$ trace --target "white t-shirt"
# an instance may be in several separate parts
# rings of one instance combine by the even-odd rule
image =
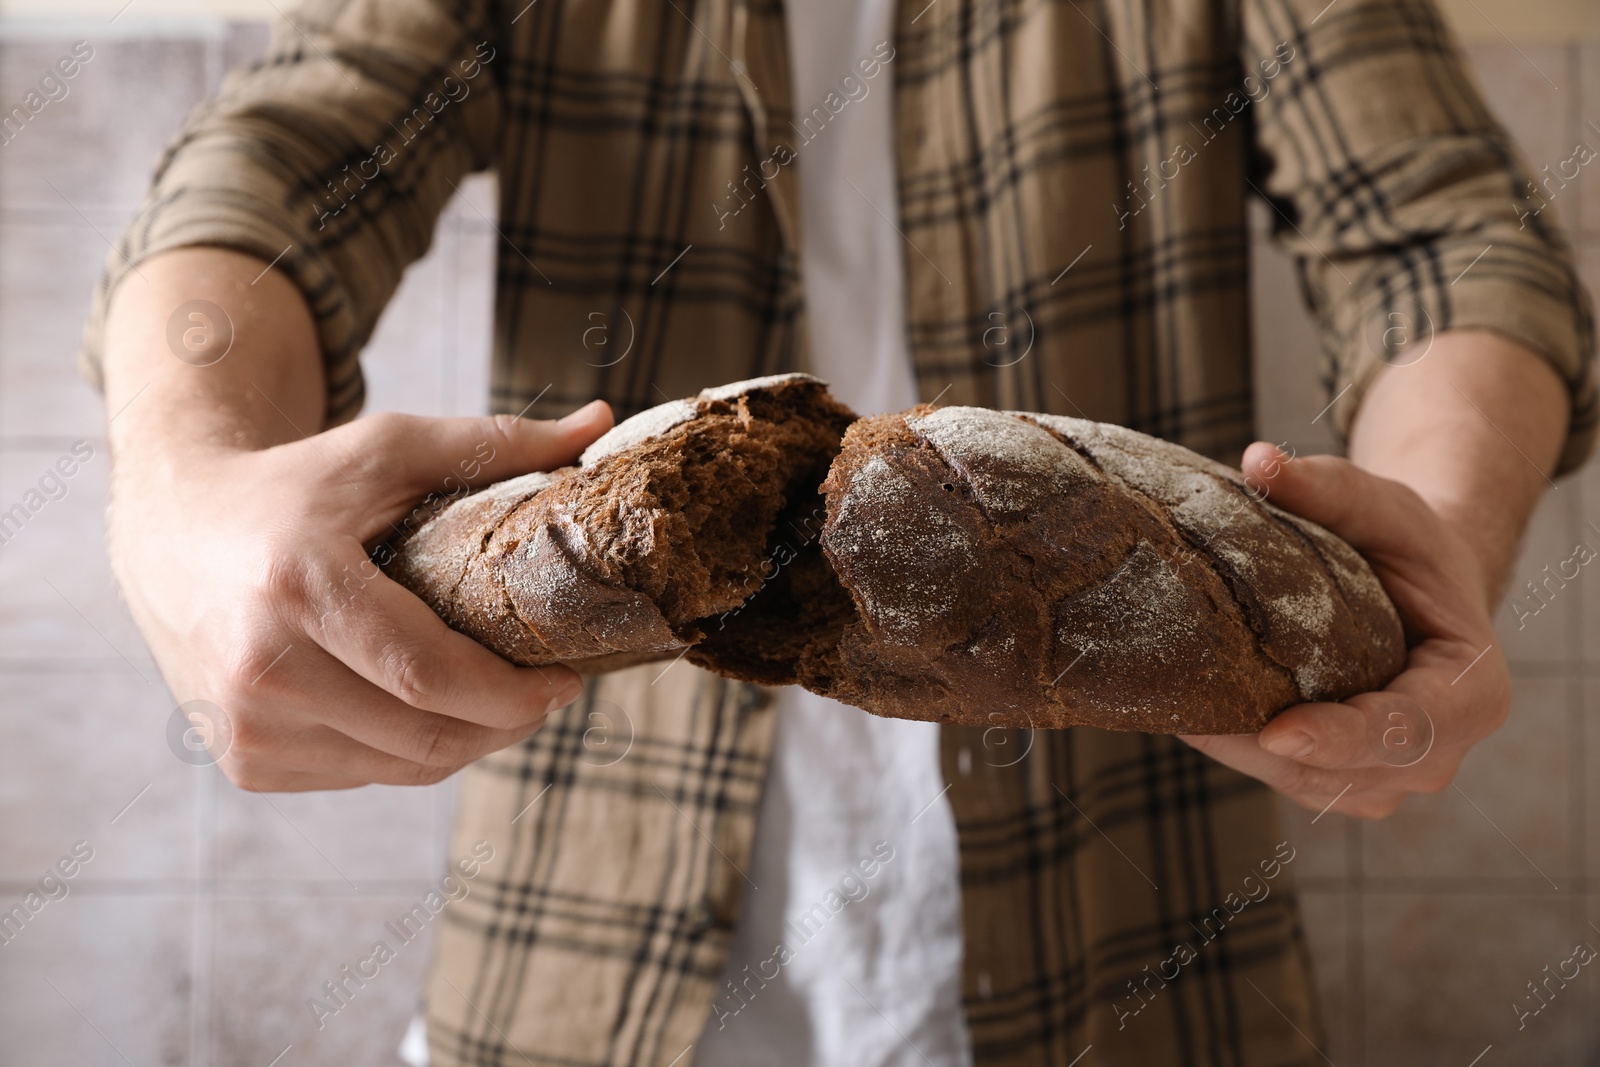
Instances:
[[[969,1067],[972,1058],[961,1005],[962,933],[956,833],[940,767],[938,728],[934,724],[883,719],[790,686],[780,691],[776,742],[758,822],[742,913],[710,1018],[690,1057],[695,1067]],[[894,0],[789,0],[787,7],[796,130],[791,131],[799,169],[802,257],[813,372],[830,382],[834,394],[861,414],[903,410],[917,400],[904,331],[904,275],[893,156],[893,59]],[[401,1054],[413,1067],[427,1067],[425,1031],[416,1019]],[[877,60],[875,77],[863,76],[862,59]],[[830,117],[801,124],[818,107]]]
[[[972,1062],[961,1006],[962,937],[956,832],[940,767],[937,725],[884,719],[789,686],[780,692],[776,743],[757,828],[749,887],[714,1010],[692,1056],[695,1067],[834,1067],[958,1067]],[[787,4],[794,108],[799,123],[819,105],[833,115],[792,132],[801,190],[801,243],[813,372],[831,383],[833,393],[862,414],[905,409],[917,399],[904,330],[903,240],[898,233],[893,151],[892,60],[867,80],[857,61],[891,55],[894,0],[795,0]]]

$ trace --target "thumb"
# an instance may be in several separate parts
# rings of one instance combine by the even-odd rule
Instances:
[[[361,419],[321,435],[330,465],[339,473],[338,484],[356,486],[368,536],[381,532],[395,518],[432,493],[449,496],[535,471],[551,470],[573,462],[584,448],[612,426],[612,414],[604,401],[596,400],[559,420],[531,420],[509,415],[447,418],[434,418],[384,413]]]
[[[1241,465],[1247,487],[1254,496],[1333,531],[1358,551],[1369,555],[1404,554],[1410,549],[1417,530],[1432,516],[1424,502],[1405,485],[1369,472],[1340,457],[1321,455],[1298,457],[1286,455],[1274,445],[1257,440],[1246,451]]]

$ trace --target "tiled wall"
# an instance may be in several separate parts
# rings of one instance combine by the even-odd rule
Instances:
[[[306,1002],[343,964],[353,964],[440,877],[453,803],[450,783],[429,789],[375,787],[344,793],[257,795],[236,791],[214,768],[193,768],[172,757],[164,735],[173,707],[110,581],[101,536],[107,469],[102,406],[72,367],[89,294],[108,246],[130,216],[160,150],[189,108],[213,88],[227,65],[265,45],[262,27],[217,25],[209,30],[91,37],[96,52],[62,101],[49,104],[16,140],[0,149],[0,499],[11,505],[79,439],[95,450],[67,487],[0,550],[0,899],[8,907],[80,839],[95,850],[65,899],[48,905],[0,953],[0,1064],[18,1067],[191,1064],[265,1067],[292,1044],[279,1066],[389,1064],[417,998],[429,946],[414,942],[319,1032]],[[368,359],[372,408],[444,415],[485,410],[493,228],[473,207],[457,202],[442,224],[432,256],[412,269],[381,325]],[[75,37],[13,30],[0,41],[0,100],[16,101]],[[462,195],[492,216],[492,181],[465,182]]]
[[[102,408],[71,369],[77,334],[106,244],[127,220],[165,138],[231,63],[261,47],[260,27],[216,24],[207,29],[95,37],[96,54],[62,101],[50,104],[16,142],[0,148],[0,501],[9,506],[81,439],[95,454],[0,554],[0,900],[10,904],[78,841],[89,842],[95,857],[0,953],[0,1064],[67,1065],[340,1065],[388,1064],[417,994],[428,947],[414,944],[319,1031],[304,1001],[425,893],[442,867],[452,792],[387,788],[297,796],[240,794],[214,772],[174,760],[163,737],[172,706],[110,582],[100,536],[106,477]],[[1289,812],[1305,908],[1333,1034],[1324,1054],[1337,1065],[1469,1064],[1491,1043],[1482,1065],[1600,1063],[1600,979],[1586,971],[1518,1034],[1511,1005],[1546,964],[1557,965],[1581,939],[1600,946],[1600,902],[1589,896],[1600,868],[1600,797],[1585,773],[1600,730],[1583,728],[1599,693],[1600,580],[1586,573],[1520,633],[1508,611],[1499,625],[1517,679],[1511,722],[1468,758],[1455,790],[1413,801],[1381,825]],[[477,210],[493,211],[491,183],[475,180],[443,221],[433,254],[410,271],[367,356],[372,408],[455,415],[483,408],[494,231]],[[1472,64],[1536,168],[1568,157],[1579,139],[1600,147],[1600,72],[1600,47],[1473,46]],[[1263,238],[1256,251],[1261,435],[1309,451],[1329,448],[1316,378],[1316,343],[1287,264]],[[1546,496],[1515,573],[1518,585],[1585,539],[1600,548],[1600,476],[1587,470]],[[13,28],[0,35],[0,101],[16,100],[74,37]],[[1592,285],[1600,279],[1600,163],[1554,205],[1578,246]]]
[[[1386,822],[1368,823],[1288,809],[1309,936],[1315,951],[1332,1041],[1322,1051],[1338,1065],[1470,1064],[1569,1064],[1600,1064],[1600,978],[1586,969],[1519,1031],[1513,1001],[1529,1006],[1527,984],[1567,960],[1580,940],[1600,949],[1600,780],[1589,773],[1600,770],[1600,728],[1584,721],[1600,707],[1600,579],[1587,570],[1523,628],[1507,606],[1496,615],[1497,630],[1513,673],[1513,707],[1507,725],[1469,755],[1452,790],[1410,800]],[[1512,130],[1533,170],[1568,159],[1579,141],[1599,150],[1600,86],[1600,47],[1507,44],[1469,46],[1470,62],[1490,103]],[[1291,265],[1268,244],[1258,242],[1255,272],[1260,434],[1307,451],[1329,450],[1326,420],[1312,421],[1326,403],[1309,368],[1316,335],[1301,313]],[[1581,540],[1600,551],[1600,491],[1600,470],[1593,464],[1546,493],[1511,576],[1515,592],[1547,566],[1566,559]],[[1600,289],[1600,164],[1596,161],[1550,203],[1578,251],[1590,292]]]

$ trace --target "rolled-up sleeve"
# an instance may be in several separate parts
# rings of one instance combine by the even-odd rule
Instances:
[[[93,302],[80,356],[80,368],[97,386],[101,380],[106,306],[112,291],[146,257],[184,245],[237,249],[276,264],[303,291],[316,322],[327,371],[327,422],[332,425],[355,416],[364,395],[358,356],[407,266],[427,253],[439,214],[464,175],[492,165],[500,116],[493,38],[484,0],[320,0],[290,9],[274,28],[269,54],[256,65],[229,74],[215,97],[197,108],[165,152],[136,217],[109,256]]]
[[[1564,472],[1581,465],[1594,445],[1597,417],[1592,310],[1553,216],[1552,198],[1528,182],[1529,169],[1467,75],[1453,39],[1429,0],[1245,0],[1243,25],[1247,64],[1255,67],[1262,57],[1289,56],[1257,106],[1258,188],[1277,208],[1276,235],[1295,255],[1331,357],[1326,381],[1336,427],[1345,434],[1374,375],[1387,360],[1399,365],[1419,358],[1431,336],[1448,329],[1489,329],[1521,343],[1547,360],[1567,384],[1571,401],[1569,429],[1557,470]]]

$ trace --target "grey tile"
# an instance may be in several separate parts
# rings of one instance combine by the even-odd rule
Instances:
[[[1327,881],[1342,879],[1348,874],[1347,849],[1348,819],[1333,812],[1325,814],[1307,810],[1280,796],[1278,801],[1283,830],[1296,852],[1294,867],[1297,878]]]
[[[1577,740],[1571,733],[1569,691],[1565,679],[1516,678],[1513,683],[1512,709],[1505,725],[1468,754],[1452,787],[1438,794],[1409,797],[1391,817],[1363,827],[1363,872],[1370,877],[1468,879],[1479,876],[1528,879],[1531,888],[1549,878],[1559,886],[1572,874],[1569,750]]]
[[[1251,289],[1253,322],[1257,436],[1276,442],[1288,442],[1301,451],[1324,452],[1333,450],[1332,414],[1318,416],[1329,400],[1321,384],[1321,345],[1319,332],[1304,305],[1294,261],[1269,240],[1257,239],[1252,244]]]
[[[1600,552],[1600,464],[1592,456],[1584,467],[1561,481],[1561,485],[1573,484],[1579,498],[1575,528],[1577,539]],[[1583,567],[1584,574],[1580,581],[1584,608],[1582,618],[1582,636],[1578,656],[1592,662],[1600,662],[1600,581],[1586,572],[1596,568],[1591,564]],[[1600,236],[1585,237],[1576,250],[1580,277],[1587,287],[1591,299],[1600,308]],[[1600,159],[1592,167],[1600,172]],[[1600,150],[1600,135],[1595,140],[1596,147]]]
[[[1600,553],[1600,535],[1582,528],[1579,521],[1579,492],[1570,478],[1544,494],[1534,511],[1516,559],[1508,570],[1506,595],[1494,614],[1495,632],[1506,658],[1513,663],[1562,663],[1578,653],[1576,626],[1586,598],[1591,598],[1600,586],[1600,558],[1588,566],[1580,566],[1577,559],[1568,565],[1581,534],[1587,531],[1591,548]]]
[[[1584,735],[1583,750],[1585,773],[1582,778],[1582,818],[1586,829],[1585,858],[1587,872],[1591,878],[1600,877],[1600,774],[1595,773],[1600,767],[1600,728],[1595,725],[1597,712],[1600,712],[1600,680],[1588,679],[1581,683],[1581,722]],[[1596,948],[1600,948],[1600,934],[1597,934]]]
[[[1347,901],[1342,893],[1311,892],[1302,890],[1298,896],[1302,922],[1312,956],[1325,1027],[1328,1033],[1329,1044],[1321,1050],[1335,1063],[1346,1062],[1351,1041],[1348,993],[1348,954]]]
[[[5,148],[0,173],[0,202],[9,210],[28,205],[59,206],[64,200],[82,209],[112,205],[131,208],[142,198],[159,155],[191,108],[203,98],[206,86],[206,40],[197,36],[184,38],[103,37],[90,44],[95,54],[69,83],[66,97],[46,104]],[[28,37],[0,40],[0,100],[18,101],[71,49],[73,38],[54,40]]]
[[[287,794],[255,794],[224,785],[218,793],[216,815],[216,876],[223,880],[320,881],[367,892],[373,882],[432,879],[445,869],[439,848],[440,812],[433,794],[442,787],[416,788],[369,786],[352,790]]]
[[[19,436],[89,436],[102,434],[106,417],[101,397],[77,372],[76,359],[93,290],[109,248],[88,224],[75,219],[45,224],[9,221],[0,224],[0,432],[13,439]]]
[[[73,895],[43,908],[10,944],[0,947],[0,1030],[4,1061],[34,1067],[157,1067],[176,1067],[190,1063],[189,1043],[194,913],[188,900],[173,897]]]
[[[69,454],[70,442],[64,441],[57,447],[11,448],[0,455],[0,512],[31,502],[40,505],[0,549],[0,668],[21,663],[87,664],[140,676],[159,686],[159,676],[132,621],[114,588],[103,543],[108,457],[103,441],[86,441],[94,454],[67,479],[59,480],[55,464]]]
[[[163,687],[147,685],[129,674],[9,674],[0,675],[0,823],[6,827],[0,857],[0,883],[36,881],[82,840],[93,852],[73,881],[144,879],[191,880],[196,877],[196,802],[202,771],[178,760],[166,744],[168,721],[174,709]]]
[[[423,898],[419,895],[356,899],[316,898],[217,901],[211,1063],[267,1065],[291,1043],[293,1063],[310,1067],[344,1067],[349,1064],[389,1067],[399,1063],[396,1050],[419,999],[432,931],[406,945],[387,928]],[[341,968],[359,969],[380,940],[395,954],[389,963],[364,967],[371,978],[358,985],[351,980],[345,1004],[329,998],[323,983],[342,979]],[[318,1013],[307,1005],[311,998],[320,998],[329,1010]]]
[[[1541,169],[1548,166],[1552,175],[1560,163],[1570,157],[1574,146],[1569,99],[1579,91],[1578,73],[1574,68],[1574,48],[1564,44],[1537,45],[1497,42],[1470,45],[1466,49],[1468,64],[1482,88],[1490,108],[1507,127],[1528,166],[1532,180],[1537,184],[1544,176]],[[1562,227],[1570,231],[1575,227],[1578,208],[1578,189],[1570,187],[1544,196]]]
[[[1578,112],[1578,126],[1574,133],[1574,140],[1600,152],[1600,107],[1600,41],[1577,45],[1581,90]],[[1582,168],[1578,179],[1579,193],[1575,221],[1583,232],[1591,235],[1600,234],[1600,158]],[[1591,274],[1591,286],[1595,276]]]
[[[1492,1043],[1491,1062],[1523,1064],[1571,1063],[1570,1050],[1586,1006],[1579,990],[1571,989],[1520,1029],[1512,1005],[1528,995],[1526,983],[1542,975],[1543,966],[1558,967],[1585,933],[1566,897],[1554,896],[1369,896],[1364,900],[1363,963],[1364,1064],[1368,1067],[1413,1067],[1417,1064],[1470,1064]],[[1578,979],[1594,984],[1593,974]]]
[[[1573,1061],[1589,1065],[1600,1063],[1600,981],[1586,981],[1585,999],[1587,1004],[1585,1017],[1577,1035],[1578,1054]],[[1577,932],[1576,939],[1585,943],[1596,951],[1600,953],[1600,896],[1589,895],[1581,902],[1583,925]],[[1585,970],[1593,969],[1592,963]]]

